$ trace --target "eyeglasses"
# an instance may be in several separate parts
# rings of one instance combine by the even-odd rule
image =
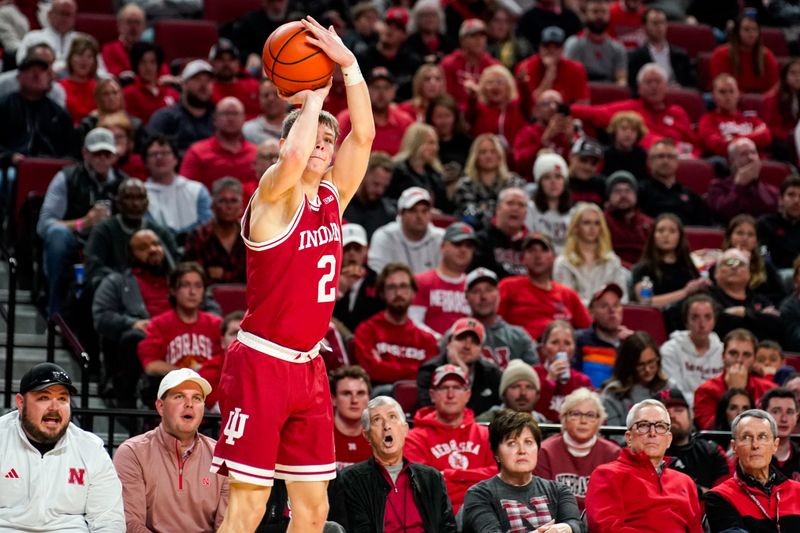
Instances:
[[[411,289],[411,284],[407,283],[403,283],[399,284],[388,284],[384,286],[384,291],[406,291]]]
[[[434,388],[435,391],[445,393],[455,392],[455,393],[468,391],[468,389],[465,385],[451,385],[449,386],[439,386]]]
[[[599,413],[595,412],[583,412],[575,410],[567,412],[566,416],[570,419],[576,419],[585,418],[590,421],[598,420],[600,417]]]
[[[634,423],[629,429],[638,434],[649,434],[652,428],[654,429],[656,434],[663,435],[670,431],[670,424],[661,421],[657,422],[640,421]]]
[[[637,370],[653,369],[657,368],[660,361],[659,357],[646,361],[639,362],[636,366]]]
[[[722,264],[730,268],[738,268],[745,265],[745,262],[739,259],[734,258],[730,258],[722,262]]]
[[[156,159],[157,158],[164,158],[168,157],[173,156],[173,152],[168,150],[164,150],[162,151],[153,151],[146,153],[147,157]]]
[[[765,433],[761,433],[756,436],[749,434],[738,437],[735,439],[739,444],[747,446],[752,446],[755,441],[760,445],[766,444],[774,439],[771,434]]]

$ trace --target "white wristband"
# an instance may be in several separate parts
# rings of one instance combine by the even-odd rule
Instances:
[[[345,86],[352,86],[364,81],[364,79],[357,61],[354,61],[350,66],[346,67],[342,67],[342,72]]]

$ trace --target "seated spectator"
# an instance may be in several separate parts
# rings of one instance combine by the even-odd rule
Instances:
[[[789,175],[780,186],[777,212],[766,214],[759,218],[757,228],[759,242],[766,246],[771,260],[777,269],[791,269],[796,257],[800,256],[800,202],[800,178],[796,175]]]
[[[777,188],[759,179],[762,164],[755,143],[747,138],[738,138],[728,143],[728,155],[731,173],[729,177],[713,179],[705,196],[706,202],[717,218],[725,224],[738,214],[746,213],[755,217],[775,212],[778,202],[779,192]]]
[[[336,455],[336,469],[340,470],[353,464],[365,461],[371,457],[370,444],[364,435],[361,423],[362,414],[367,408],[372,388],[369,376],[361,367],[355,365],[340,367],[334,371],[330,379],[330,389],[334,411],[334,439]]]
[[[152,134],[160,134],[171,138],[175,143],[181,155],[195,142],[208,138],[215,134],[214,117],[214,105],[212,101],[213,69],[206,61],[198,59],[190,62],[185,66],[181,74],[181,80],[183,84],[183,92],[179,101],[171,105],[159,109],[153,113],[148,121],[147,128]]]
[[[402,110],[394,102],[397,91],[397,87],[394,75],[384,67],[376,67],[364,75],[369,89],[372,113],[375,125],[375,136],[372,147],[372,151],[381,151],[393,156],[400,150],[401,142],[407,128],[415,122],[414,118]],[[344,139],[351,130],[351,122],[349,110],[345,109],[337,115],[340,130],[339,139]]]
[[[483,423],[489,423],[504,410],[508,409],[531,414],[537,422],[546,422],[545,416],[534,410],[540,398],[540,380],[533,368],[527,363],[521,360],[515,360],[509,362],[502,374],[498,393],[503,403],[494,406],[477,417],[476,421]]]
[[[578,294],[572,289],[553,280],[552,273],[555,257],[553,244],[549,237],[540,233],[533,233],[526,236],[522,246],[524,263],[528,272],[527,275],[512,276],[501,281],[499,285],[501,302],[498,312],[508,322],[525,328],[532,338],[537,339],[545,328],[552,320],[561,319],[569,322],[575,327],[581,328],[590,326],[591,319]]]
[[[681,301],[694,292],[710,285],[710,281],[705,277],[701,277],[693,261],[683,225],[678,217],[667,212],[658,216],[653,224],[640,260],[631,271],[635,297],[640,303],[663,307]],[[645,278],[649,278],[652,288],[652,295],[644,297],[640,296]]]
[[[26,49],[33,43],[45,38],[51,44],[55,53],[55,62],[53,66],[54,71],[60,74],[65,70],[66,60],[72,41],[76,36],[75,25],[78,7],[75,0],[55,0],[47,4],[43,4],[42,8],[45,20],[40,21],[42,28],[37,30],[31,30],[23,38],[19,48]]]
[[[774,341],[769,340],[759,341],[756,351],[754,367],[754,371],[780,385],[791,375],[796,372],[793,366],[784,364],[786,360],[782,346]]]
[[[136,132],[135,136],[138,142],[145,136],[144,128],[141,120],[128,114],[126,110],[126,103],[123,96],[123,91],[117,81],[111,78],[97,80],[93,95],[95,107],[80,122],[76,129],[77,136],[81,142],[87,133],[98,126],[100,120],[106,117],[123,113],[128,118]]]
[[[798,420],[798,401],[795,397],[793,391],[779,387],[767,391],[762,397],[759,403],[760,408],[772,415],[777,425],[777,435],[779,443],[771,462],[787,478],[797,481],[800,476],[800,447],[790,439]]]
[[[586,68],[588,80],[615,83],[622,86],[627,85],[627,58],[625,47],[607,32],[610,20],[609,6],[607,0],[586,0],[585,5],[585,32],[570,37],[565,44],[565,56],[570,59],[581,63]]]
[[[668,76],[665,70],[656,63],[648,63],[641,67],[636,76],[639,97],[634,99],[621,100],[605,104],[587,106],[577,105],[572,106],[570,111],[571,115],[596,128],[607,128],[616,112],[629,111],[638,113],[643,119],[649,133],[643,140],[642,146],[649,149],[658,139],[669,138],[679,143],[680,151],[684,156],[697,155],[697,146],[698,140],[686,111],[681,106],[666,103]]]
[[[603,160],[603,149],[596,140],[586,137],[581,137],[572,146],[569,157],[569,178],[568,185],[572,202],[591,202],[601,206],[604,200],[606,185],[605,177],[600,174],[600,167]]]
[[[619,456],[620,448],[617,444],[599,435],[600,426],[604,425],[607,415],[599,396],[585,387],[568,394],[560,408],[561,433],[545,439],[540,449],[539,460],[534,473],[544,479],[549,479],[566,486],[575,497],[580,511],[585,510],[585,500],[589,477],[597,466],[614,461]]]
[[[375,4],[367,0],[362,0],[352,5],[350,12],[350,18],[353,25],[341,36],[344,44],[355,54],[363,53],[368,47],[376,45],[378,37],[377,26],[381,19],[381,12]]]
[[[126,111],[144,123],[148,123],[153,114],[160,109],[173,106],[181,100],[180,93],[168,85],[161,83],[159,76],[164,71],[164,52],[157,44],[139,41],[131,45],[130,52],[130,63],[131,69],[135,76],[134,81],[123,89],[125,107]]]
[[[672,440],[669,413],[662,403],[656,400],[648,399],[634,405],[628,413],[625,423],[627,430],[624,437],[628,448],[623,448],[617,460],[597,467],[590,476],[586,498],[587,523],[592,532],[609,533],[629,528],[638,531],[658,525],[659,530],[702,533],[702,514],[695,484],[690,477],[666,466],[664,459],[665,453]]]
[[[238,334],[241,329],[241,322],[244,316],[244,311],[233,311],[224,316],[221,323],[221,352],[204,363],[197,371],[202,377],[208,380],[214,390],[219,390],[213,388],[219,386],[226,353],[233,342],[237,338]],[[217,393],[212,391],[206,398],[206,407],[213,412],[219,412],[219,406]],[[209,303],[207,298],[206,306]]]
[[[648,133],[648,130],[639,114],[631,111],[620,111],[613,116],[606,131],[611,137],[611,145],[604,150],[603,161],[603,173],[609,176],[619,170],[629,171],[636,179],[638,183],[647,177],[647,151],[641,146],[641,142]]]
[[[737,109],[740,95],[735,77],[725,73],[717,76],[712,83],[712,97],[717,110],[707,112],[700,119],[698,125],[698,132],[704,151],[710,155],[727,156],[730,143],[735,139],[742,138],[749,138],[760,152],[767,150],[773,140],[769,129],[761,119],[753,113],[743,114]]]
[[[732,421],[741,413],[749,409],[754,408],[755,403],[752,398],[752,395],[744,389],[740,388],[733,388],[725,391],[717,405],[716,414],[713,429],[720,431],[725,431],[730,432]],[[728,457],[732,458],[734,454],[729,444],[727,452]]]
[[[144,217],[148,206],[147,191],[143,182],[136,178],[128,178],[119,184],[116,195],[116,214],[96,224],[91,230],[84,251],[85,274],[88,286],[94,289],[98,287],[104,278],[114,272],[121,272],[129,266],[131,249],[129,245],[132,236],[140,230],[153,230],[164,249],[167,264],[172,265],[178,257],[177,246],[169,230]]]
[[[496,273],[500,279],[513,275],[525,274],[526,270],[523,261],[523,255],[522,244],[527,232],[525,225],[528,197],[526,192],[522,188],[513,187],[504,189],[498,194],[495,215],[489,222],[488,227],[478,232],[478,241],[473,266],[486,268]]]
[[[564,158],[568,155],[576,136],[576,123],[565,111],[561,94],[557,91],[551,89],[541,93],[533,110],[535,121],[524,126],[518,133],[513,143],[513,155],[517,172],[526,180],[531,181],[533,167],[542,149],[547,149]]]
[[[0,73],[0,101],[4,97],[19,90],[20,85],[18,77],[19,71],[19,66],[27,55],[32,53],[45,61],[50,77],[50,87],[46,94],[52,101],[63,109],[66,104],[66,96],[63,87],[57,83],[51,83],[56,78],[51,66],[55,63],[54,45],[47,37],[42,36],[23,47],[17,48],[15,57],[7,56],[9,68],[12,64],[17,68]]]
[[[487,428],[475,422],[473,409],[466,407],[471,397],[470,379],[462,367],[454,364],[445,364],[436,368],[428,385],[433,405],[419,410],[414,417],[413,429],[408,434],[404,455],[409,461],[422,463],[435,468],[443,474],[449,497],[455,512],[462,506],[466,490],[476,482],[489,477],[498,471],[491,448],[487,446],[489,441]]]
[[[75,262],[91,229],[111,215],[112,202],[119,184],[128,177],[112,168],[116,160],[116,148],[112,132],[103,128],[96,128],[86,136],[82,152],[85,163],[68,167],[58,172],[48,186],[37,225],[37,233],[43,241],[44,272],[48,283],[48,309],[51,314],[60,311],[66,286],[64,276],[69,266]]]
[[[656,217],[663,213],[674,213],[684,225],[710,226],[712,221],[708,208],[702,198],[677,180],[677,174],[679,153],[678,146],[670,139],[661,139],[653,144],[648,153],[648,165],[650,172],[650,178],[641,182],[639,192],[639,203],[644,213],[651,217]]]
[[[780,311],[785,325],[784,338],[784,344],[788,350],[795,351],[800,351],[800,256],[794,261],[793,280],[794,290],[783,301],[780,306]]]
[[[408,312],[417,290],[417,285],[412,272],[407,266],[401,263],[389,263],[382,270],[375,283],[375,290],[385,304],[386,308],[365,320],[354,330],[354,359],[368,374],[373,384],[391,384],[399,380],[412,380],[417,378],[420,365],[437,355],[439,351],[435,336],[429,330],[421,328],[410,319]]]
[[[605,205],[604,216],[612,241],[613,250],[620,258],[623,265],[627,266],[637,263],[640,259],[649,237],[652,232],[653,220],[642,212],[638,206],[638,190],[636,178],[629,172],[624,170],[619,170],[609,176],[606,184],[607,198]]]
[[[555,422],[559,419],[559,412],[566,396],[581,388],[593,389],[591,379],[582,372],[571,368],[575,353],[576,339],[575,329],[568,323],[562,320],[554,320],[545,328],[541,338],[539,352],[543,363],[534,367],[539,377],[542,386],[540,398],[536,409],[543,414],[548,421]]]
[[[754,15],[745,13],[737,17],[731,30],[728,43],[718,46],[711,55],[709,67],[712,80],[722,73],[727,73],[734,76],[741,91],[748,93],[766,93],[778,82],[778,63],[772,51],[763,44],[760,27]]]
[[[0,41],[2,41],[5,55],[4,60],[8,61],[9,65],[15,64],[13,58],[21,42],[25,35],[30,29],[30,24],[27,18],[17,6],[12,1],[4,2],[0,5]]]
[[[425,122],[425,117],[430,105],[436,98],[447,94],[445,84],[444,73],[441,67],[435,63],[425,63],[418,68],[412,80],[412,97],[398,106],[410,116],[415,117],[417,122]],[[441,9],[437,6],[433,7],[430,1],[427,5],[433,9]],[[415,6],[420,4],[419,1]]]
[[[540,232],[550,236],[558,253],[562,253],[565,245],[573,205],[568,187],[567,163],[560,155],[552,153],[543,153],[537,157],[533,167],[534,182],[537,186],[532,199],[528,206],[529,211],[526,217],[526,227],[532,232]]]
[[[611,3],[609,11],[609,22],[608,31],[609,35],[618,40],[629,50],[634,49],[643,44],[645,37],[643,16],[645,12],[645,7],[642,0],[621,0],[616,2]]]
[[[498,3],[489,9],[486,17],[487,27],[488,45],[487,49],[492,56],[499,61],[508,69],[513,72],[517,64],[524,59],[534,54],[535,50],[530,42],[523,37],[515,34],[516,26],[523,11],[516,3]]]
[[[467,85],[469,94],[466,106],[466,116],[468,123],[472,125],[471,134],[476,137],[485,133],[495,134],[500,138],[504,147],[511,148],[520,130],[529,122],[521,110],[519,97],[514,78],[510,71],[502,65],[497,64],[489,66],[482,71],[476,84],[471,83]]]
[[[620,426],[624,424],[627,415],[632,406],[646,399],[655,397],[661,391],[669,387],[668,380],[661,367],[661,358],[658,347],[649,335],[643,331],[637,331],[622,341],[612,372],[610,379],[604,384],[601,396],[608,415],[607,424],[613,426]]]
[[[342,256],[336,304],[334,308],[333,317],[341,322],[350,332],[354,332],[358,325],[385,308],[385,304],[376,288],[378,274],[366,265],[368,254],[368,242],[366,230],[358,224],[348,223],[342,225]]]
[[[800,496],[800,484],[789,479],[771,464],[780,443],[776,421],[769,413],[758,409],[750,409],[740,414],[732,423],[732,445],[737,458],[736,475],[706,494],[706,513],[710,529],[714,533],[728,531],[789,531],[800,526],[800,518],[796,510]],[[770,494],[781,494],[780,498],[772,498]],[[749,498],[743,497],[744,491]]]
[[[102,59],[106,69],[110,75],[119,78],[124,74],[131,74],[134,70],[131,65],[130,52],[133,45],[141,41],[146,28],[146,17],[143,9],[134,3],[129,3],[122,6],[117,13],[117,27],[119,34],[118,39],[102,44]]]
[[[469,82],[477,84],[482,73],[487,67],[498,63],[487,50],[487,31],[486,24],[479,18],[467,18],[462,22],[458,33],[459,39],[459,47],[441,60],[440,65],[445,75],[445,82],[448,92],[462,108],[466,108],[469,94],[467,86]]]
[[[743,329],[734,329],[724,337],[723,352],[723,361],[724,369],[721,374],[702,383],[695,391],[694,405],[695,423],[698,429],[711,429],[714,424],[717,406],[726,390],[736,388],[745,390],[750,394],[754,401],[758,402],[764,393],[776,385],[770,381],[755,375],[752,371],[752,367],[755,361],[755,351],[757,344],[757,340],[750,331]]]
[[[98,66],[99,46],[94,37],[83,33],[76,33],[71,43],[66,59],[67,77],[59,80],[66,93],[66,108],[73,121],[73,125],[77,126],[85,116],[95,109],[95,102],[94,95]]]
[[[399,150],[394,159],[394,168],[390,184],[385,192],[386,196],[392,199],[398,199],[402,193],[411,187],[418,187],[428,190],[433,200],[433,206],[441,211],[448,213],[452,211],[452,206],[445,189],[442,174],[443,168],[438,158],[438,141],[434,128],[426,124],[413,123],[405,130]]]
[[[190,368],[181,368],[170,372],[164,376],[159,385],[155,406],[161,418],[159,425],[154,429],[124,441],[114,453],[114,465],[122,483],[126,525],[128,529],[175,530],[187,531],[217,529],[222,522],[228,503],[228,479],[223,477],[206,475],[210,466],[216,440],[197,431],[203,420],[205,398],[211,393],[211,384]],[[176,455],[179,463],[176,468]]]
[[[258,145],[269,139],[280,140],[282,125],[287,113],[287,104],[279,98],[277,89],[270,79],[265,79],[261,81],[258,89],[259,111],[255,117],[246,121],[242,128],[242,134],[248,142]]]
[[[331,507],[332,517],[351,531],[362,529],[391,532],[413,529],[446,533],[456,533],[456,525],[445,482],[439,469],[428,464],[411,460],[405,446],[409,434],[405,414],[395,399],[385,396],[379,396],[369,401],[361,417],[362,434],[372,448],[370,457],[365,461],[352,465],[341,472],[334,486],[335,495]],[[396,511],[402,507],[402,516]]]
[[[444,94],[434,99],[429,105],[425,117],[425,123],[433,126],[436,131],[439,142],[439,158],[444,168],[444,175],[445,185],[449,193],[453,192],[457,179],[459,178],[466,162],[468,152],[472,143],[472,139],[467,133],[468,129],[461,110],[451,96]]]
[[[713,331],[716,323],[716,304],[707,294],[696,294],[686,299],[682,305],[682,317],[686,330],[673,331],[668,341],[661,346],[662,367],[666,375],[672,379],[676,388],[681,392],[690,408],[694,405],[694,391],[705,381],[723,372],[722,343],[717,334]]]
[[[250,69],[255,65],[261,67],[263,46],[270,34],[282,24],[289,21],[289,2],[285,0],[260,4],[259,8],[241,15],[234,20],[229,30],[235,44],[240,51],[241,56],[245,61],[245,68]]]
[[[637,94],[637,74],[645,64],[655,63],[662,67],[667,74],[668,82],[686,87],[696,87],[696,81],[695,68],[689,56],[685,50],[670,43],[667,38],[667,14],[662,8],[649,6],[644,12],[641,19],[645,38],[643,43],[629,53],[628,62],[628,84],[633,94]]]
[[[389,223],[377,229],[373,235],[368,260],[368,266],[378,273],[387,264],[391,262],[406,263],[415,274],[429,270],[437,265],[440,259],[440,251],[444,230],[431,224],[431,210],[432,202],[430,194],[427,190],[419,187],[412,187],[403,191],[398,201],[398,220]]]
[[[248,120],[258,116],[260,112],[259,97],[259,81],[242,70],[239,51],[230,39],[222,38],[210,49],[208,60],[214,70],[213,94],[212,99],[217,105],[223,98],[234,97],[240,101],[244,108],[244,115]]]
[[[41,363],[34,366],[22,376],[15,399],[16,409],[0,417],[0,459],[3,465],[8,465],[8,481],[4,481],[0,511],[0,527],[9,531],[25,531],[56,532],[125,531],[122,486],[109,456],[99,436],[79,428],[71,422],[71,399],[79,393],[64,369],[52,363]]]
[[[777,159],[788,161],[795,161],[798,152],[792,147],[795,129],[800,122],[800,65],[800,59],[792,59],[781,68],[778,83],[766,95],[762,107],[764,119],[771,132],[773,140],[772,152]]]
[[[196,261],[203,267],[211,283],[245,283],[246,255],[244,242],[242,238],[240,222],[242,213],[242,185],[236,178],[224,177],[214,181],[212,192],[212,204],[213,218],[207,223],[194,229],[187,237],[183,260],[188,261]]]
[[[622,267],[619,257],[613,252],[610,235],[601,209],[594,203],[580,203],[573,209],[570,223],[568,227],[564,251],[556,259],[553,270],[553,279],[558,282],[576,291],[583,302],[588,303],[600,288],[612,283],[622,289],[622,301],[626,302],[628,298],[625,288],[627,284],[626,270]]]
[[[499,474],[476,484],[468,490],[464,503],[464,531],[470,532],[487,531],[511,531],[518,526],[543,531],[542,526],[553,532],[568,532],[583,533],[585,529],[574,495],[563,485],[534,475],[533,470],[537,465],[541,442],[541,430],[531,414],[504,410],[490,425],[489,436],[491,447],[499,466]]]
[[[429,393],[439,368],[444,365],[457,367],[465,376],[469,376],[469,383],[472,393],[468,400],[468,407],[480,414],[500,403],[499,388],[502,372],[498,366],[482,357],[482,348],[486,336],[484,327],[479,321],[471,317],[458,319],[451,329],[445,346],[440,355],[423,363],[417,374],[417,388],[418,396],[417,407],[429,407],[432,403],[432,397]]]
[[[384,195],[392,179],[394,164],[390,156],[384,152],[371,152],[365,175],[356,193],[342,216],[348,222],[361,225],[366,231],[368,238],[371,238],[377,229],[395,220],[397,213],[397,208],[393,201]]]
[[[114,135],[117,151],[117,160],[114,168],[130,176],[143,180],[147,179],[147,170],[141,157],[135,147],[135,136],[136,132],[130,117],[122,110],[102,117],[97,123],[97,127],[107,128]],[[139,133],[143,134],[144,130],[139,122]],[[86,117],[81,124],[85,124],[90,117]],[[138,124],[138,119],[134,119]]]
[[[428,64],[438,64],[444,56],[453,51],[454,45],[451,38],[458,32],[458,26],[451,34],[446,27],[445,7],[449,10],[449,6],[442,6],[437,0],[422,0],[414,3],[410,10],[410,15],[408,27],[408,37],[405,43],[405,47]]]
[[[177,151],[172,141],[164,136],[156,135],[147,140],[143,150],[149,177],[145,185],[147,189],[149,202],[148,216],[159,224],[170,229],[180,243],[196,227],[207,223],[212,217],[210,196],[207,189],[200,183],[177,174],[176,169],[178,158]]]

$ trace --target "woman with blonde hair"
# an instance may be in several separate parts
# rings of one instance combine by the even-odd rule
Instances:
[[[412,81],[412,98],[409,100],[397,106],[411,116],[416,117],[417,122],[424,122],[428,108],[432,101],[437,97],[446,94],[446,90],[444,72],[438,64],[428,63],[420,66],[417,70]]]
[[[432,195],[435,207],[446,213],[450,213],[452,209],[450,201],[447,196],[442,176],[443,168],[438,156],[438,137],[433,127],[422,123],[414,123],[407,128],[404,134],[399,151],[394,157],[395,166],[391,182],[386,192],[386,196],[397,199],[405,189],[414,186],[421,187],[428,190]]]
[[[67,78],[60,80],[59,84],[63,87],[66,94],[66,108],[73,119],[74,125],[78,125],[82,119],[92,111],[95,107],[94,93],[97,82],[98,60],[100,49],[95,38],[87,34],[77,33],[70,46],[66,60]]]
[[[468,85],[470,93],[466,115],[468,121],[472,126],[471,132],[474,137],[484,133],[494,133],[501,137],[506,147],[511,147],[518,132],[528,123],[521,109],[516,83],[510,71],[502,65],[491,65],[482,71],[477,85],[473,83]]]
[[[138,151],[144,140],[146,133],[141,120],[128,114],[125,110],[125,103],[122,89],[117,81],[112,78],[97,80],[93,95],[96,107],[82,119],[76,129],[78,140],[78,147],[82,146],[85,135],[90,131],[98,126],[100,120],[108,115],[124,114],[130,123],[134,133],[134,150]]]
[[[568,229],[563,253],[556,258],[553,271],[554,280],[575,290],[586,305],[597,291],[609,283],[615,283],[624,289],[623,301],[627,301],[628,274],[617,255],[613,252],[610,234],[601,209],[596,204],[583,202],[575,206]]]
[[[464,174],[457,182],[453,199],[456,215],[464,219],[478,228],[487,226],[491,218],[494,214],[498,196],[502,190],[511,187],[525,187],[525,182],[519,176],[509,170],[506,160],[506,150],[498,136],[490,133],[484,133],[476,138],[471,145],[464,170]]]

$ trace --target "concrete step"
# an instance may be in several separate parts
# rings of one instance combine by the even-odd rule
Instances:
[[[47,323],[45,319],[32,304],[21,304],[17,306],[15,316],[15,332],[32,334],[39,333],[43,333],[46,331]],[[0,333],[7,331],[7,324],[5,320],[0,319]]]

